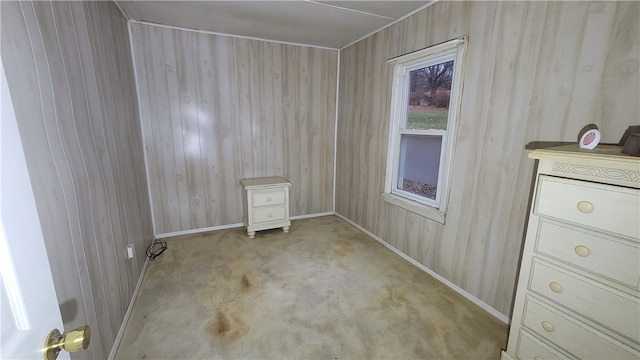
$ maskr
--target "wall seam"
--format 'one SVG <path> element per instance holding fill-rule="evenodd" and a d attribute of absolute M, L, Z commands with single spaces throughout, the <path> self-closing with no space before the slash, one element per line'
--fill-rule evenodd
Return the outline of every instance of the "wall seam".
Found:
<path fill-rule="evenodd" d="M 333 189 L 332 210 L 335 214 L 336 210 L 336 203 L 337 181 L 337 158 L 338 136 L 338 128 L 339 106 L 339 100 L 340 78 L 340 70 L 341 50 L 337 50 L 337 59 L 336 82 L 335 112 L 334 131 L 334 138 L 333 171 Z"/>
<path fill-rule="evenodd" d="M 139 86 L 138 71 L 136 63 L 132 30 L 131 28 L 132 20 L 128 20 L 127 22 L 130 44 L 131 57 L 136 91 L 136 95 L 138 102 L 138 122 L 141 130 L 142 140 L 142 148 L 144 160 L 148 195 L 151 215 L 151 219 L 153 231 L 154 239 L 157 237 L 156 218 L 155 220 L 153 199 L 151 189 L 150 177 L 148 159 L 146 146 L 147 146 L 145 139 L 146 139 L 145 129 L 142 120 L 142 110 Z"/>

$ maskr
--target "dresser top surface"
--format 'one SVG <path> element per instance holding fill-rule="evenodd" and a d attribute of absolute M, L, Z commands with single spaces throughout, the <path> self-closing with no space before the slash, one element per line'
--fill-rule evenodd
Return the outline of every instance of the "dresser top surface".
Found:
<path fill-rule="evenodd" d="M 640 157 L 629 155 L 622 152 L 622 147 L 615 145 L 600 145 L 592 150 L 584 149 L 580 149 L 576 143 L 572 145 L 567 145 L 542 149 L 535 150 L 529 154 L 529 157 L 535 159 L 542 159 L 550 157 L 571 157 L 590 158 L 603 160 L 603 159 L 626 162 L 637 163 L 640 167 Z"/>
<path fill-rule="evenodd" d="M 640 189 L 640 157 L 624 154 L 621 147 L 612 145 L 601 145 L 593 150 L 580 149 L 577 145 L 566 145 L 557 147 L 536 150 L 530 153 L 528 157 L 539 160 L 538 173 L 555 176 L 623 186 Z"/>
<path fill-rule="evenodd" d="M 240 182 L 246 189 L 253 188 L 267 187 L 276 186 L 291 186 L 291 183 L 287 180 L 281 177 L 266 177 L 262 178 L 241 179 Z"/>

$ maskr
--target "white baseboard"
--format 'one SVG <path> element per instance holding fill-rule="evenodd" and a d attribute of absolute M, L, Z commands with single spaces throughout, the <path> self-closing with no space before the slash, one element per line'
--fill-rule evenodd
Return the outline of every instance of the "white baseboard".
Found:
<path fill-rule="evenodd" d="M 199 233 L 220 230 L 243 227 L 245 225 L 242 223 L 235 223 L 233 224 L 222 225 L 195 229 L 180 231 L 166 233 L 156 234 L 156 238 L 165 238 L 177 236 L 194 234 Z M 290 219 L 293 220 L 297 220 L 316 217 L 326 216 L 335 214 L 333 212 L 324 212 L 322 213 L 318 213 L 301 215 L 291 216 Z"/>
<path fill-rule="evenodd" d="M 108 360 L 112 360 L 114 359 L 121 342 L 125 330 L 131 315 L 132 310 L 140 290 L 150 259 L 147 257 L 145 257 L 145 262 L 137 283 L 136 287 L 133 292 L 131 300 L 129 304 L 121 325 L 116 337 L 113 345 L 108 357 Z"/>
<path fill-rule="evenodd" d="M 508 325 L 511 322 L 509 318 L 495 309 L 458 286 L 412 258 L 392 246 L 381 238 L 374 234 L 342 215 L 336 212 L 335 215 L 357 228 L 404 259 L 425 272 L 463 296 L 499 320 Z"/>
<path fill-rule="evenodd" d="M 165 233 L 156 234 L 156 238 L 158 239 L 172 237 L 176 236 L 187 235 L 205 232 L 235 228 L 244 227 L 243 223 L 236 223 L 232 224 L 223 225 L 208 227 L 195 229 L 180 231 Z"/>
<path fill-rule="evenodd" d="M 332 212 L 328 212 L 309 214 L 302 215 L 290 216 L 291 221 L 292 220 L 297 220 L 310 218 L 326 216 L 333 215 L 336 213 Z"/>

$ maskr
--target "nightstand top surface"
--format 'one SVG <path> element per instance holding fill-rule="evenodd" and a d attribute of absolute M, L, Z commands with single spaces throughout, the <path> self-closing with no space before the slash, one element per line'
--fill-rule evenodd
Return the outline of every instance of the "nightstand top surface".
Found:
<path fill-rule="evenodd" d="M 287 180 L 281 177 L 266 177 L 262 178 L 257 178 L 243 179 L 239 182 L 247 189 L 251 188 L 268 187 L 276 185 L 281 186 L 291 186 L 291 183 Z"/>

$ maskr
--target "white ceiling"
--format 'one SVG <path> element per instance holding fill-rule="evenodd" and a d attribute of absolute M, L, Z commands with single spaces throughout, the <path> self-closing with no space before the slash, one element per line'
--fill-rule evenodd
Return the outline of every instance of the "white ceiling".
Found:
<path fill-rule="evenodd" d="M 300 0 L 276 1 L 148 1 L 115 0 L 129 19 L 171 26 L 261 39 L 339 49 L 372 33 L 435 1 L 318 1 Z"/>

